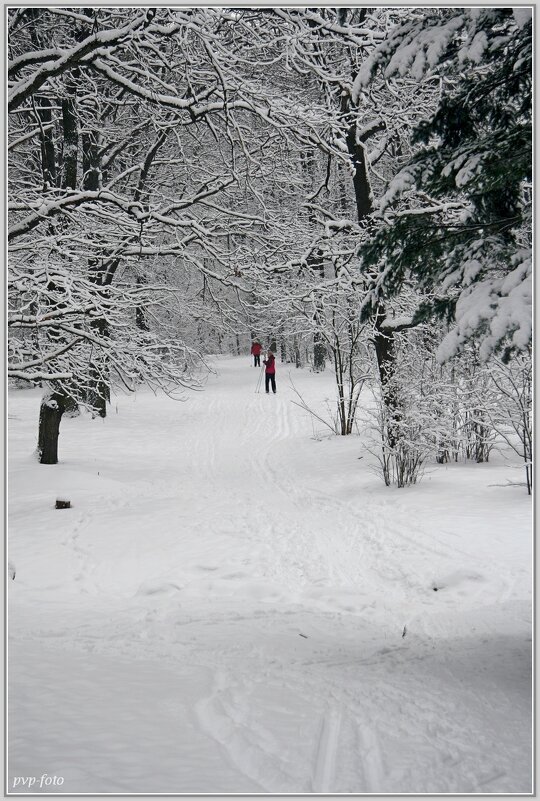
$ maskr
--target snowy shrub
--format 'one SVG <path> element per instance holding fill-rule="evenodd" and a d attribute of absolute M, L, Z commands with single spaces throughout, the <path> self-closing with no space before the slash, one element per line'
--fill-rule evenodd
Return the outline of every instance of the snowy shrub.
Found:
<path fill-rule="evenodd" d="M 441 326 L 422 325 L 396 334 L 396 348 L 392 374 L 383 384 L 380 380 L 374 387 L 376 410 L 372 415 L 371 430 L 377 432 L 377 445 L 370 444 L 379 464 L 379 471 L 387 485 L 405 486 L 416 483 L 427 460 L 432 459 L 440 464 L 465 460 L 486 463 L 495 447 L 507 444 L 525 460 L 529 487 L 532 457 L 531 406 L 531 359 L 524 356 L 514 359 L 507 365 L 500 359 L 493 359 L 487 364 L 482 363 L 477 347 L 469 345 L 464 352 L 448 363 L 440 364 L 436 357 L 437 346 L 445 332 Z"/>
<path fill-rule="evenodd" d="M 423 440 L 421 427 L 411 421 L 404 421 L 397 431 L 390 438 L 388 430 L 383 424 L 379 431 L 382 441 L 379 452 L 375 453 L 379 462 L 379 471 L 383 478 L 386 486 L 395 485 L 400 488 L 416 484 L 422 473 L 423 466 L 431 451 L 430 445 Z"/>
<path fill-rule="evenodd" d="M 528 494 L 532 492 L 533 439 L 532 420 L 532 358 L 530 353 L 515 358 L 506 365 L 501 359 L 494 359 L 489 366 L 489 379 L 491 386 L 491 402 L 485 412 L 493 429 L 507 446 L 523 459 L 526 477 L 526 483 Z"/>
<path fill-rule="evenodd" d="M 396 406 L 389 408 L 381 387 L 375 387 L 374 396 L 376 401 L 374 410 L 368 412 L 370 420 L 371 441 L 367 448 L 377 458 L 378 464 L 377 471 L 382 477 L 387 486 L 395 485 L 400 488 L 416 484 L 422 474 L 422 469 L 426 461 L 434 451 L 434 418 L 428 404 L 416 403 L 413 392 L 407 397 L 403 386 L 399 386 L 399 394 L 396 386 L 398 382 L 394 376 L 392 389 L 397 402 Z"/>

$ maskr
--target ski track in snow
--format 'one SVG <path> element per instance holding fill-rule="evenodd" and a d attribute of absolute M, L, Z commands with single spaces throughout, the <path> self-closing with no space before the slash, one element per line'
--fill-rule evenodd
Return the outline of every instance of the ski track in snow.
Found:
<path fill-rule="evenodd" d="M 333 706 L 325 715 L 322 721 L 320 737 L 316 751 L 316 756 L 314 764 L 314 779 L 312 792 L 317 793 L 332 792 L 333 787 L 335 787 L 336 757 L 339 744 L 339 737 L 342 724 L 342 713 Z"/>
<path fill-rule="evenodd" d="M 163 417 L 156 421 L 148 416 L 148 398 L 140 397 L 141 418 L 133 401 L 114 423 L 121 427 L 113 454 L 100 469 L 105 492 L 94 475 L 91 493 L 81 484 L 73 511 L 49 514 L 58 545 L 27 536 L 33 517 L 21 507 L 17 476 L 13 480 L 11 551 L 18 573 L 12 589 L 10 634 L 14 644 L 35 649 L 36 664 L 26 681 L 40 683 L 40 653 L 53 662 L 53 648 L 99 660 L 114 658 L 126 669 L 142 660 L 174 672 L 180 666 L 203 671 L 213 679 L 202 689 L 188 673 L 184 704 L 197 731 L 197 778 L 172 761 L 156 791 L 188 792 L 210 771 L 208 791 L 335 793 L 398 792 L 528 792 L 530 788 L 530 731 L 527 662 L 530 603 L 526 587 L 520 596 L 514 573 L 452 532 L 432 532 L 420 514 L 405 513 L 408 497 L 362 491 L 343 497 L 311 475 L 302 450 L 310 447 L 311 424 L 291 402 L 284 375 L 278 377 L 278 395 L 255 394 L 246 360 L 222 359 L 222 375 L 185 405 L 162 401 Z M 47 749 L 26 720 L 12 743 L 11 772 L 28 775 L 28 751 L 34 749 L 41 767 L 68 734 L 60 728 Z M 140 443 L 127 443 L 139 420 L 149 423 L 150 469 L 141 466 Z M 107 770 L 102 777 L 73 776 L 73 792 L 88 792 L 107 785 Z M 150 709 L 141 704 L 134 725 L 145 726 Z M 108 787 L 138 791 L 116 776 Z M 23 697 L 13 690 L 14 719 Z M 156 772 L 160 766 L 160 748 L 156 745 Z M 516 679 L 515 659 L 524 667 Z M 16 652 L 10 670 L 17 676 Z M 318 459 L 317 443 L 310 458 Z"/>

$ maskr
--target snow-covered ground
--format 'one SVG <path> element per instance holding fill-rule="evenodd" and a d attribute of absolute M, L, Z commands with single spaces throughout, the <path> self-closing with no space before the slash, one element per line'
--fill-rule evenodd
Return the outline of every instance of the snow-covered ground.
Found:
<path fill-rule="evenodd" d="M 147 392 L 114 398 L 107 420 L 63 419 L 58 466 L 39 466 L 33 456 L 39 407 L 39 391 L 13 391 L 9 411 L 9 556 L 17 575 L 9 584 L 9 791 L 29 792 L 22 779 L 35 778 L 31 792 L 98 793 L 531 793 L 531 503 L 523 487 L 506 485 L 522 478 L 517 468 L 496 454 L 490 464 L 431 465 L 421 484 L 409 489 L 388 489 L 369 467 L 373 460 L 359 436 L 330 437 L 297 407 L 286 367 L 278 364 L 278 395 L 255 394 L 257 372 L 246 358 L 220 358 L 206 389 L 181 403 Z M 331 375 L 294 370 L 294 384 L 319 409 L 333 393 Z M 64 779 L 61 787 L 39 786 L 42 775 Z M 72 509 L 55 510 L 55 499 L 69 497 Z"/>

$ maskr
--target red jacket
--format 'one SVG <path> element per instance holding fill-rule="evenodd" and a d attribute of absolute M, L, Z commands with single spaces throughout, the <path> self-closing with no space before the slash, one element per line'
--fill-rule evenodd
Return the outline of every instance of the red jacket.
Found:
<path fill-rule="evenodd" d="M 262 350 L 262 345 L 259 343 L 253 343 L 251 347 L 251 354 L 259 356 Z"/>
<path fill-rule="evenodd" d="M 267 360 L 263 360 L 263 362 L 266 366 L 266 368 L 265 372 L 268 374 L 275 374 L 275 358 L 273 354 L 269 356 Z"/>

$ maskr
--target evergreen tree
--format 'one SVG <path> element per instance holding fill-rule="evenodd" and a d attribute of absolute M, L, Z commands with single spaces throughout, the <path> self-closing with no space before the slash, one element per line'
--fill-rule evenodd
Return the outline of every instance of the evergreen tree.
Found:
<path fill-rule="evenodd" d="M 530 184 L 532 176 L 532 22 L 527 9 L 484 8 L 435 11 L 419 22 L 400 26 L 367 62 L 355 81 L 356 96 L 369 84 L 380 67 L 388 77 L 409 71 L 425 80 L 439 76 L 443 87 L 436 112 L 418 125 L 415 134 L 417 152 L 389 185 L 378 210 L 379 226 L 362 253 L 365 269 L 379 268 L 364 313 L 370 315 L 379 298 L 399 290 L 409 278 L 430 295 L 414 316 L 419 322 L 435 312 L 455 323 L 439 349 L 439 359 L 452 358 L 470 338 L 480 339 L 480 353 L 485 360 L 493 351 L 502 351 L 505 358 L 529 345 L 531 334 L 531 207 Z"/>

